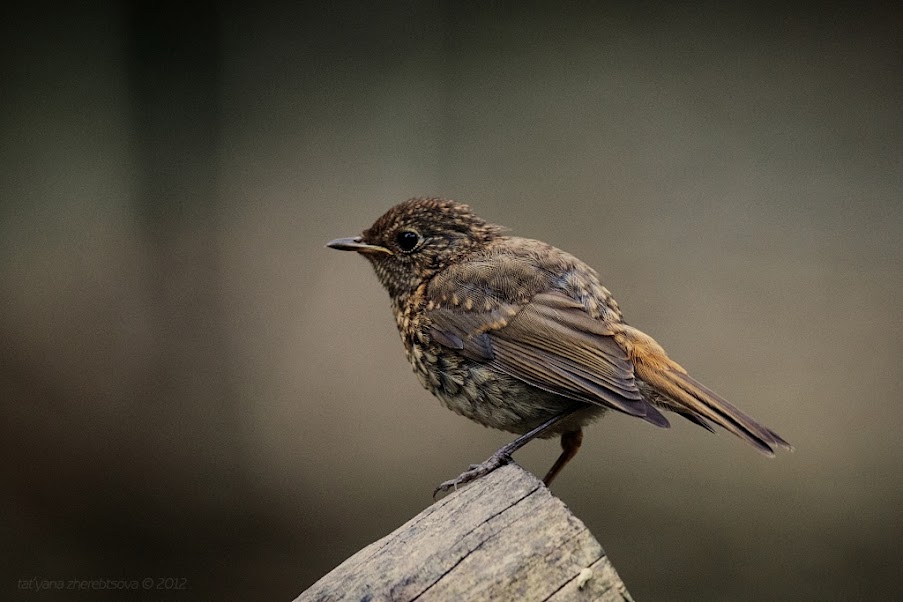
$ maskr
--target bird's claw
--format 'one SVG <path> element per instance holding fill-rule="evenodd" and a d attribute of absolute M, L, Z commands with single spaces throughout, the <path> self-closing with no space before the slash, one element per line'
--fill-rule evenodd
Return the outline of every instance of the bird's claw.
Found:
<path fill-rule="evenodd" d="M 433 495 L 433 500 L 441 492 L 447 492 L 452 489 L 457 490 L 458 486 L 466 484 L 479 478 L 512 461 L 511 454 L 497 452 L 491 456 L 481 464 L 471 464 L 468 470 L 453 479 L 445 481 L 435 488 Z"/>

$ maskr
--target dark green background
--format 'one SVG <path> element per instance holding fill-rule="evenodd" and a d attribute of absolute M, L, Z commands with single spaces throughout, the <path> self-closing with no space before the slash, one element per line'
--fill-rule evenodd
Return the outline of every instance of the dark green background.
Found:
<path fill-rule="evenodd" d="M 785 6 L 649 3 L 584 10 L 508 2 L 466 7 L 448 2 L 373 8 L 367 3 L 336 3 L 331 7 L 134 4 L 116 9 L 40 5 L 3 15 L 0 132 L 0 535 L 1 598 L 17 595 L 17 579 L 187 577 L 188 592 L 169 592 L 169 599 L 289 599 L 352 553 L 427 507 L 433 487 L 510 439 L 444 411 L 409 373 L 383 291 L 364 260 L 323 248 L 334 237 L 356 234 L 393 203 L 414 195 L 439 195 L 470 202 L 483 217 L 569 250 L 597 268 L 631 323 L 656 337 L 695 376 L 792 441 L 798 450 L 769 462 L 729 435 L 714 436 L 681 420 L 668 432 L 616 415 L 588 430 L 584 449 L 552 489 L 595 532 L 637 600 L 886 599 L 903 585 L 903 456 L 900 445 L 903 264 L 903 22 L 892 4 L 804 9 Z M 532 443 L 517 459 L 541 475 L 558 452 L 555 442 Z"/>

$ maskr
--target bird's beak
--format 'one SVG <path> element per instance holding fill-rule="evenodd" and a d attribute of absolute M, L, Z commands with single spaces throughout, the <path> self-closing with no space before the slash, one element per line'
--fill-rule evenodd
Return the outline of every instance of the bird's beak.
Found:
<path fill-rule="evenodd" d="M 326 246 L 333 249 L 348 251 L 353 251 L 361 253 L 384 253 L 391 254 L 390 250 L 381 246 L 368 244 L 361 241 L 361 236 L 356 237 L 340 238 L 329 242 Z"/>

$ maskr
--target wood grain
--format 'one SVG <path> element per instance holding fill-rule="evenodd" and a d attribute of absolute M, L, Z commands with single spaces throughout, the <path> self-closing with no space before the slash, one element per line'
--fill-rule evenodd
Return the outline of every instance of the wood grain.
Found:
<path fill-rule="evenodd" d="M 392 533 L 360 550 L 296 598 L 296 602 L 353 601 L 507 600 L 544 601 L 586 600 L 620 602 L 632 599 L 598 542 L 581 521 L 534 476 L 512 463 L 497 470 L 435 503 Z"/>

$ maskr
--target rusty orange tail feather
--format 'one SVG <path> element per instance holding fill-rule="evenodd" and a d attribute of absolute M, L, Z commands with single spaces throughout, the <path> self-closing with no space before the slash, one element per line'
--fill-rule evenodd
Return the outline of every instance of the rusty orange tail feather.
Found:
<path fill-rule="evenodd" d="M 791 445 L 778 434 L 744 413 L 688 374 L 681 366 L 669 358 L 662 347 L 649 336 L 634 328 L 623 325 L 615 335 L 616 339 L 626 350 L 635 367 L 637 376 L 663 395 L 672 400 L 689 414 L 711 421 L 751 444 L 763 454 L 773 457 L 775 448 L 793 449 Z"/>

